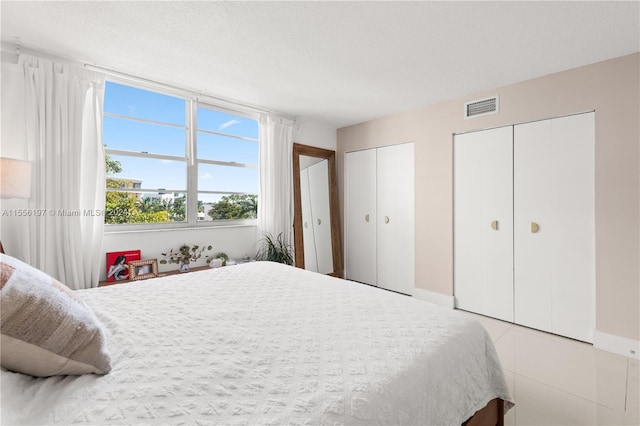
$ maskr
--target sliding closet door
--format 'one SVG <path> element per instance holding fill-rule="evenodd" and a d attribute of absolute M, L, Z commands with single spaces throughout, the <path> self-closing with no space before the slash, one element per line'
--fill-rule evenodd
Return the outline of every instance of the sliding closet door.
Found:
<path fill-rule="evenodd" d="M 413 294 L 415 269 L 414 260 L 414 143 L 406 143 L 377 149 L 377 256 L 378 274 L 377 281 L 379 287 L 411 295 Z"/>
<path fill-rule="evenodd" d="M 513 322 L 513 177 L 512 156 L 513 126 L 455 135 L 454 140 L 454 291 L 457 308 Z"/>
<path fill-rule="evenodd" d="M 595 230 L 594 207 L 594 113 L 589 113 L 519 125 L 514 127 L 514 172 L 515 318 L 516 323 L 592 343 L 595 324 Z"/>
<path fill-rule="evenodd" d="M 345 153 L 345 198 L 345 270 L 346 278 L 352 280 L 374 285 L 377 283 L 376 247 L 377 243 L 376 232 L 376 149 Z"/>

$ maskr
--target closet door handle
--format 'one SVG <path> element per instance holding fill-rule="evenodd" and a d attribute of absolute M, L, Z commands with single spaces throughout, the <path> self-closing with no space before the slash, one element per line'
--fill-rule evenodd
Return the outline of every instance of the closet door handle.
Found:
<path fill-rule="evenodd" d="M 368 223 L 370 219 L 370 215 L 368 214 L 366 214 L 365 217 L 365 221 Z"/>
<path fill-rule="evenodd" d="M 390 220 L 388 216 L 385 216 L 384 220 L 385 224 L 388 224 Z"/>
<path fill-rule="evenodd" d="M 308 223 L 306 222 L 304 222 L 304 227 L 307 228 L 308 228 Z"/>
<path fill-rule="evenodd" d="M 491 227 L 492 229 L 497 231 L 499 227 L 499 224 L 497 220 L 495 220 L 491 222 Z"/>
<path fill-rule="evenodd" d="M 539 225 L 536 223 L 531 221 L 530 228 L 531 233 L 537 233 L 539 230 Z"/>
<path fill-rule="evenodd" d="M 321 219 L 317 219 L 318 226 L 319 225 L 321 225 Z"/>

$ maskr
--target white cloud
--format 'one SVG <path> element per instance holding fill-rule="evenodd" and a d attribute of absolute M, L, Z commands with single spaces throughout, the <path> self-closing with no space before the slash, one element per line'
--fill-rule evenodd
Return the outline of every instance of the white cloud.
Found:
<path fill-rule="evenodd" d="M 212 176 L 211 174 L 207 172 L 207 173 L 204 174 L 200 177 L 203 179 L 211 179 L 213 178 L 213 174 Z"/>
<path fill-rule="evenodd" d="M 223 130 L 228 127 L 232 126 L 236 124 L 240 124 L 240 121 L 234 119 L 224 123 L 219 126 L 219 130 Z"/>

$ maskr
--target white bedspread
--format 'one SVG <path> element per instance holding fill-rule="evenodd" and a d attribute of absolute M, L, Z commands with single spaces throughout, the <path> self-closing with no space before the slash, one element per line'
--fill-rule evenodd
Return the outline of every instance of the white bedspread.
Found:
<path fill-rule="evenodd" d="M 394 293 L 269 262 L 257 262 L 78 292 L 107 327 L 113 362 L 112 373 L 102 376 L 35 378 L 2 370 L 2 425 L 21 424 L 292 425 L 333 425 L 460 424 L 494 397 L 511 400 L 492 341 L 480 323 L 454 311 Z"/>

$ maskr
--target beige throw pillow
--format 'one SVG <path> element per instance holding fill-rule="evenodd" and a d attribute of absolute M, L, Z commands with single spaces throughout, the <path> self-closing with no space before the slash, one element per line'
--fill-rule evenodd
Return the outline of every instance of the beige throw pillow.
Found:
<path fill-rule="evenodd" d="M 105 374 L 111 370 L 110 354 L 106 346 L 106 337 L 102 326 L 91 309 L 67 287 L 48 275 L 10 256 L 0 254 L 0 312 L 1 330 L 0 357 L 2 367 L 13 371 L 41 377 L 57 375 L 79 375 L 89 373 Z"/>

